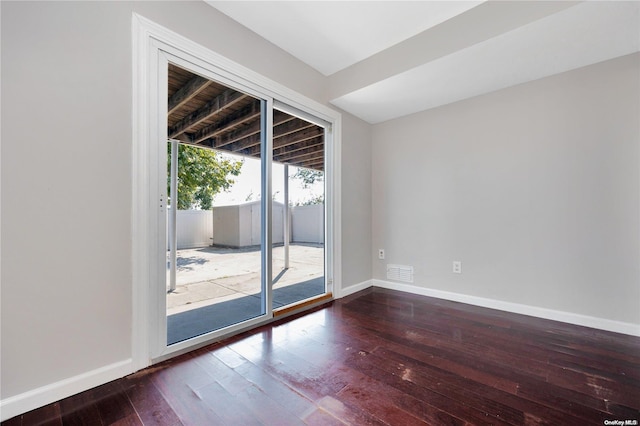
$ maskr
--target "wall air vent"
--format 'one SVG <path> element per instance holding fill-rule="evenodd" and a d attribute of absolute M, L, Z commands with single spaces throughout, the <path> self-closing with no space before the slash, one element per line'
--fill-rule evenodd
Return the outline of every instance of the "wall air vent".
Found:
<path fill-rule="evenodd" d="M 388 264 L 387 267 L 387 279 L 391 280 L 398 281 L 413 283 L 413 266 L 400 265 Z"/>

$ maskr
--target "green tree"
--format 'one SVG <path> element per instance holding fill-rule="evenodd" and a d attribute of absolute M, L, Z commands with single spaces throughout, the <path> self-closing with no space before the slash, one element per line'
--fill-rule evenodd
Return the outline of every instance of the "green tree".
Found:
<path fill-rule="evenodd" d="M 296 172 L 290 177 L 293 179 L 297 179 L 302 181 L 303 188 L 307 189 L 313 185 L 317 182 L 324 182 L 324 172 L 312 169 L 304 168 L 297 168 Z M 324 204 L 324 194 L 319 195 L 315 195 L 311 192 L 311 197 L 304 200 L 296 202 L 295 205 L 300 206 L 312 205 L 319 204 Z"/>
<path fill-rule="evenodd" d="M 179 144 L 178 155 L 178 196 L 177 205 L 179 210 L 198 208 L 205 210 L 211 209 L 215 195 L 222 191 L 228 190 L 234 183 L 232 176 L 239 176 L 244 161 L 234 161 L 223 158 L 215 151 L 187 145 Z M 171 149 L 171 145 L 169 142 L 168 147 L 167 192 L 173 205 L 173 197 L 170 191 Z"/>
<path fill-rule="evenodd" d="M 322 195 L 313 196 L 310 198 L 306 199 L 302 201 L 299 201 L 294 204 L 297 206 L 304 206 L 320 204 L 324 204 L 324 194 L 320 194 Z"/>
<path fill-rule="evenodd" d="M 316 170 L 304 168 L 298 168 L 296 172 L 292 176 L 293 179 L 298 179 L 302 181 L 304 188 L 307 188 L 315 183 L 316 181 L 321 182 L 324 180 L 324 172 Z"/>

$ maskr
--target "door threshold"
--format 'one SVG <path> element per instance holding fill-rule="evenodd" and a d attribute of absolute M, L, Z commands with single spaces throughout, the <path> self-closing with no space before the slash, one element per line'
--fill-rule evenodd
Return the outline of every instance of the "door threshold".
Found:
<path fill-rule="evenodd" d="M 304 300 L 292 305 L 273 310 L 273 317 L 275 318 L 290 314 L 319 304 L 333 300 L 333 296 L 331 292 L 322 295 Z"/>

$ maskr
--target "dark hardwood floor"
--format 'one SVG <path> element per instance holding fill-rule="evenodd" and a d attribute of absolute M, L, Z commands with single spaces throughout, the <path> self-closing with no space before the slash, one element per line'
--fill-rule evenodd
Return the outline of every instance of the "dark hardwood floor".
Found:
<path fill-rule="evenodd" d="M 607 332 L 382 289 L 370 289 L 328 304 L 302 316 L 282 320 L 168 361 L 129 376 L 6 421 L 3 425 L 254 425 L 328 425 L 497 424 L 604 425 L 606 420 L 640 420 L 640 338 Z"/>

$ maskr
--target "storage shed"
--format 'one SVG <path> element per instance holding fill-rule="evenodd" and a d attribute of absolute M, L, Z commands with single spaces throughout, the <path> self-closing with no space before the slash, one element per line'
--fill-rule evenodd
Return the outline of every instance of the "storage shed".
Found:
<path fill-rule="evenodd" d="M 233 247 L 236 248 L 260 245 L 261 217 L 261 211 L 260 200 L 236 205 L 213 207 L 213 245 Z M 274 244 L 282 244 L 284 241 L 283 234 L 283 220 L 284 204 L 277 202 L 272 202 L 272 209 L 273 224 L 272 233 L 272 240 Z"/>

